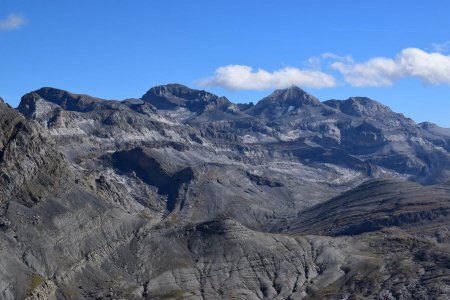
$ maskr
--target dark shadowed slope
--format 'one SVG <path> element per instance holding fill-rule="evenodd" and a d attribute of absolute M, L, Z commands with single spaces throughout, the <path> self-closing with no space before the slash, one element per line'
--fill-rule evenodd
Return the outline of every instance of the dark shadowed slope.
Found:
<path fill-rule="evenodd" d="M 450 224 L 450 186 L 431 186 L 425 187 L 415 183 L 396 180 L 379 179 L 369 181 L 334 198 L 299 213 L 295 220 L 283 221 L 284 225 L 274 229 L 277 230 L 311 234 L 332 235 L 352 235 L 379 230 L 383 228 L 393 226 L 411 229 L 411 227 L 435 224 L 436 228 L 441 224 Z"/>

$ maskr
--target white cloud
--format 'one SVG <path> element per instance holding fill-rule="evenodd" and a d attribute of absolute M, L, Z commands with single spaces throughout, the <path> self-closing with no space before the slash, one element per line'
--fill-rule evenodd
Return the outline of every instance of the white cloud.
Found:
<path fill-rule="evenodd" d="M 305 67 L 306 67 L 311 70 L 319 70 L 321 69 L 321 65 L 322 63 L 320 57 L 309 57 L 305 62 Z"/>
<path fill-rule="evenodd" d="M 24 25 L 26 21 L 24 17 L 19 15 L 14 14 L 10 14 L 10 15 L 3 19 L 0 19 L 0 31 L 5 31 L 18 29 Z"/>
<path fill-rule="evenodd" d="M 331 59 L 337 61 L 341 61 L 351 63 L 349 62 L 353 62 L 353 60 L 352 56 L 349 55 L 345 56 L 340 56 L 335 54 L 331 52 L 326 52 L 321 55 L 322 58 L 327 59 Z"/>
<path fill-rule="evenodd" d="M 227 65 L 216 69 L 214 76 L 199 82 L 205 86 L 217 86 L 232 90 L 256 90 L 275 89 L 286 88 L 295 85 L 303 87 L 317 88 L 332 87 L 337 84 L 333 76 L 316 70 L 302 70 L 292 67 L 287 67 L 271 72 L 266 71 L 262 69 L 255 71 L 251 67 L 243 65 Z"/>
<path fill-rule="evenodd" d="M 443 84 L 450 84 L 450 55 L 437 52 L 429 52 L 416 48 L 407 48 L 402 50 L 394 58 L 384 57 L 375 57 L 363 62 L 356 62 L 352 56 L 340 56 L 330 52 L 323 54 L 319 57 L 312 57 L 306 61 L 306 69 L 287 67 L 271 72 L 261 69 L 255 70 L 247 65 L 227 65 L 216 69 L 215 75 L 200 82 L 200 84 L 207 86 L 217 86 L 232 90 L 259 90 L 284 88 L 294 85 L 313 88 L 333 87 L 337 85 L 336 79 L 330 74 L 320 70 L 322 62 L 326 62 L 328 67 L 342 75 L 345 82 L 355 87 L 379 87 L 390 86 L 396 81 L 405 78 L 419 78 L 423 83 L 432 85 Z"/>
<path fill-rule="evenodd" d="M 331 64 L 331 68 L 338 70 L 344 77 L 345 81 L 354 86 L 360 87 L 363 86 L 388 86 L 392 84 L 393 80 L 398 79 L 400 77 L 400 71 L 394 61 L 386 58 L 374 58 L 364 63 L 358 64 L 352 63 L 348 64 L 341 62 L 335 62 Z"/>
<path fill-rule="evenodd" d="M 447 41 L 443 43 L 433 43 L 432 46 L 435 51 L 442 53 L 448 52 L 450 49 L 450 41 Z"/>
<path fill-rule="evenodd" d="M 354 86 L 360 87 L 365 86 L 370 86 L 375 87 L 392 85 L 394 81 L 408 77 L 415 77 L 421 79 L 424 83 L 431 84 L 450 84 L 450 56 L 439 53 L 429 53 L 416 48 L 408 48 L 403 50 L 394 58 L 376 57 L 362 63 L 347 62 L 337 61 L 331 64 L 332 68 L 340 72 L 344 77 L 345 81 Z"/>

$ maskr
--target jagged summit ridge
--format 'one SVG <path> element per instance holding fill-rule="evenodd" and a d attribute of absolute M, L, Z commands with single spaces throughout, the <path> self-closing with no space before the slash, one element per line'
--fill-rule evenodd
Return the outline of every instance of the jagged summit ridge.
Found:
<path fill-rule="evenodd" d="M 218 96 L 203 90 L 192 89 L 184 85 L 174 83 L 176 84 L 169 84 L 156 86 L 151 88 L 147 93 L 143 95 L 142 99 L 147 99 L 153 96 L 165 96 L 172 95 L 180 98 L 189 99 L 196 99 L 200 98 L 206 101 L 219 98 Z"/>
<path fill-rule="evenodd" d="M 367 165 L 375 165 L 428 182 L 444 178 L 450 173 L 446 168 L 448 154 L 440 153 L 440 149 L 450 149 L 450 144 L 448 131 L 415 124 L 412 120 L 391 111 L 388 107 L 368 98 L 362 97 L 353 97 L 346 100 L 332 100 L 321 103 L 318 99 L 295 86 L 285 89 L 277 90 L 251 107 L 234 105 L 226 99 L 205 91 L 192 89 L 180 84 L 169 84 L 152 88 L 142 98 L 142 103 L 138 100 L 111 101 L 51 88 L 44 88 L 28 94 L 24 96 L 18 110 L 29 118 L 39 119 L 44 126 L 55 124 L 61 127 L 77 130 L 78 126 L 74 120 L 83 120 L 86 125 L 93 119 L 101 125 L 119 125 L 122 131 L 121 140 L 129 139 L 126 134 L 136 139 L 145 127 L 155 127 L 155 120 L 178 124 L 194 124 L 201 131 L 195 134 L 189 134 L 197 144 L 206 142 L 198 136 L 210 137 L 215 144 L 218 137 L 228 143 L 241 143 L 251 145 L 286 142 L 294 142 L 298 149 L 292 153 L 301 160 L 314 158 L 322 163 L 337 162 L 342 166 L 367 169 Z M 102 136 L 111 136 L 107 133 L 92 127 L 90 130 Z M 68 116 L 65 111 L 90 114 Z M 159 136 L 161 132 L 148 134 L 142 136 Z M 133 134 L 126 133 L 129 128 L 136 130 Z M 318 148 L 314 151 L 310 151 L 313 145 Z M 374 170 L 383 170 L 370 167 L 370 173 Z M 438 154 L 431 154 L 438 149 Z"/>
<path fill-rule="evenodd" d="M 372 99 L 365 97 L 351 97 L 345 100 L 328 100 L 323 102 L 323 103 L 340 111 L 351 116 L 355 116 L 359 117 L 364 116 L 369 116 L 377 114 L 389 114 L 393 111 L 388 107 Z"/>
<path fill-rule="evenodd" d="M 112 108 L 117 101 L 109 101 L 83 94 L 76 94 L 63 90 L 49 87 L 45 87 L 29 93 L 23 96 L 17 109 L 27 116 L 31 116 L 37 109 L 37 103 L 43 101 L 56 105 L 65 110 L 72 111 L 85 112 L 103 108 Z"/>
<path fill-rule="evenodd" d="M 142 100 L 153 105 L 158 109 L 166 110 L 175 109 L 179 107 L 187 108 L 189 110 L 195 112 L 203 110 L 208 106 L 232 105 L 230 101 L 224 97 L 220 97 L 216 95 L 203 90 L 198 90 L 192 89 L 180 84 L 169 84 L 153 87 L 147 93 L 142 96 Z"/>
<path fill-rule="evenodd" d="M 226 97 L 222 97 L 206 91 L 193 89 L 181 84 L 172 84 L 160 85 L 152 88 L 141 97 L 142 101 L 149 103 L 158 109 L 166 110 L 181 107 L 187 108 L 194 111 L 203 109 L 207 106 L 229 106 L 233 105 Z M 77 111 L 86 111 L 98 108 L 101 104 L 119 102 L 114 100 L 107 100 L 83 94 L 79 94 L 60 89 L 49 87 L 44 87 L 27 94 L 23 96 L 19 105 L 19 110 L 25 111 L 27 105 L 32 107 L 37 100 L 42 99 L 55 104 L 65 109 Z M 276 90 L 266 97 L 260 100 L 254 105 L 235 105 L 236 109 L 239 106 L 246 110 L 251 114 L 256 114 L 262 111 L 277 107 L 284 107 L 299 108 L 305 106 L 323 106 L 317 98 L 303 90 L 299 87 L 294 85 L 288 88 Z M 386 113 L 392 112 L 389 107 L 369 98 L 363 97 L 351 97 L 346 100 L 328 100 L 323 102 L 327 107 L 331 107 L 349 115 L 360 116 L 371 112 Z M 130 98 L 134 101 L 125 100 L 122 102 L 137 103 L 138 99 Z"/>

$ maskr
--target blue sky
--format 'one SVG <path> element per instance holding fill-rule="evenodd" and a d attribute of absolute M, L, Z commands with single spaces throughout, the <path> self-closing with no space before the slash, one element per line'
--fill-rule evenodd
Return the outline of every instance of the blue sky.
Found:
<path fill-rule="evenodd" d="M 323 1 L 246 1 L 166 0 L 162 1 L 76 0 L 1 0 L 0 5 L 0 96 L 15 106 L 23 94 L 44 86 L 50 86 L 109 99 L 121 99 L 140 96 L 152 86 L 176 82 L 224 95 L 234 102 L 256 101 L 276 89 L 295 83 L 320 99 L 345 99 L 351 96 L 368 96 L 381 102 L 419 122 L 429 120 L 445 127 L 450 127 L 450 2 L 445 0 L 415 1 Z"/>

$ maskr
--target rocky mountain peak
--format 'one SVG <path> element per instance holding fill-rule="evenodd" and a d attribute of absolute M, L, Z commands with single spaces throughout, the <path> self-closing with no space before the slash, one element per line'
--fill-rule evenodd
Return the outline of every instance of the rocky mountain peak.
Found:
<path fill-rule="evenodd" d="M 390 108 L 385 105 L 381 104 L 381 103 L 366 97 L 352 97 L 347 100 L 346 100 L 351 106 L 355 108 L 355 110 L 363 112 L 368 111 L 375 111 L 381 113 L 390 113 L 392 112 Z"/>
<path fill-rule="evenodd" d="M 63 90 L 49 87 L 45 87 L 27 94 L 23 96 L 19 105 L 18 110 L 27 116 L 31 115 L 39 108 L 37 103 L 44 99 L 47 102 L 55 104 L 66 110 L 82 112 L 90 111 L 101 106 L 106 101 L 101 99 L 82 94 L 76 94 Z"/>
<path fill-rule="evenodd" d="M 392 113 L 390 108 L 376 101 L 366 97 L 351 97 L 346 100 L 328 100 L 323 103 L 338 110 L 348 115 L 360 117 L 363 116 L 368 116 L 376 114 L 385 113 Z"/>
<path fill-rule="evenodd" d="M 196 112 L 204 110 L 207 105 L 217 106 L 221 104 L 231 105 L 230 101 L 224 97 L 220 97 L 214 94 L 201 90 L 192 89 L 180 84 L 168 84 L 151 88 L 147 93 L 143 95 L 142 100 L 153 105 L 158 109 L 167 110 L 175 109 L 179 107 L 184 107 L 191 111 Z"/>
<path fill-rule="evenodd" d="M 298 87 L 294 85 L 286 89 L 282 89 L 276 90 L 271 94 L 259 102 L 264 103 L 271 103 L 284 106 L 289 105 L 287 106 L 293 105 L 291 106 L 299 107 L 305 105 L 320 105 L 320 101 L 316 98 Z"/>
<path fill-rule="evenodd" d="M 434 123 L 430 122 L 423 122 L 418 124 L 419 127 L 427 132 L 431 134 L 430 139 L 434 140 L 438 140 L 437 145 L 442 146 L 443 146 L 448 149 L 450 149 L 450 141 L 448 141 L 448 137 L 450 137 L 450 128 L 445 128 L 441 127 Z"/>
<path fill-rule="evenodd" d="M 176 96 L 181 98 L 185 98 L 189 99 L 202 97 L 207 99 L 214 98 L 218 98 L 218 96 L 202 90 L 196 90 L 180 84 L 168 84 L 164 85 L 156 86 L 150 89 L 142 98 L 144 99 L 151 95 L 162 96 L 166 96 L 171 95 Z"/>
<path fill-rule="evenodd" d="M 282 116 L 295 114 L 301 111 L 307 111 L 312 110 L 330 109 L 321 103 L 318 99 L 296 86 L 292 86 L 286 89 L 275 90 L 273 93 L 259 101 L 258 103 L 246 111 L 251 115 L 273 119 L 278 118 Z"/>
<path fill-rule="evenodd" d="M 422 122 L 418 124 L 418 126 L 424 129 L 432 129 L 439 128 L 439 126 L 434 123 L 427 121 L 423 122 Z"/>

